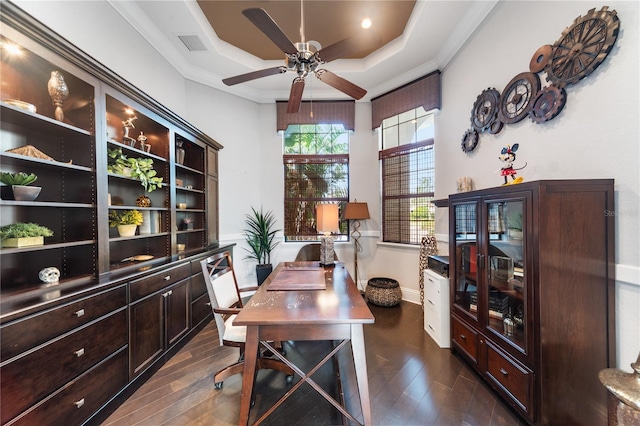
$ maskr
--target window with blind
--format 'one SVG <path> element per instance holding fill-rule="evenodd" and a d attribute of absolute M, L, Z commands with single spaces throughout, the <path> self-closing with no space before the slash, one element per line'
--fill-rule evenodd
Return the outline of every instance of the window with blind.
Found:
<path fill-rule="evenodd" d="M 339 205 L 340 218 L 343 209 L 349 199 L 349 132 L 340 124 L 302 124 L 300 125 L 289 125 L 283 133 L 283 158 L 285 177 L 284 233 L 285 241 L 318 241 L 320 236 L 316 228 L 315 208 L 318 203 L 334 203 Z M 338 240 L 348 240 L 348 223 L 340 220 L 340 233 L 333 237 Z"/>
<path fill-rule="evenodd" d="M 435 233 L 435 207 L 432 202 L 434 195 L 434 121 L 433 114 L 427 113 L 421 106 L 413 110 L 383 120 L 380 132 L 382 149 L 379 154 L 381 165 L 382 187 L 382 223 L 383 241 L 388 242 L 419 245 L 423 236 Z"/>

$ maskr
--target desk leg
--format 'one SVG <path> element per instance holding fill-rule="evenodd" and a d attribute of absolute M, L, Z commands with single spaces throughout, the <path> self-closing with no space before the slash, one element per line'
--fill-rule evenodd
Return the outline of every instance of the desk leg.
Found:
<path fill-rule="evenodd" d="M 245 353 L 243 375 L 242 381 L 241 398 L 239 425 L 244 426 L 248 424 L 251 405 L 252 394 L 254 385 L 259 344 L 259 327 L 255 326 L 248 326 L 246 333 Z"/>
<path fill-rule="evenodd" d="M 362 324 L 351 324 L 351 341 L 355 368 L 356 376 L 361 404 L 364 425 L 372 425 L 371 416 L 370 401 L 368 383 L 364 337 Z"/>

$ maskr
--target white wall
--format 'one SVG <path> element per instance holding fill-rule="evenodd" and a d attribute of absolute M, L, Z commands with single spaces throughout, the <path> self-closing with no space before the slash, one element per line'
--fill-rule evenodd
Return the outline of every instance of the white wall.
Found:
<path fill-rule="evenodd" d="M 478 188 L 498 186 L 503 180 L 493 172 L 501 166 L 497 159 L 502 145 L 519 143 L 518 162 L 528 162 L 521 174 L 527 180 L 562 178 L 616 178 L 616 287 L 617 309 L 616 314 L 618 366 L 625 369 L 635 360 L 640 349 L 640 190 L 638 138 L 639 97 L 638 32 L 640 25 L 637 2 L 614 1 L 607 4 L 620 15 L 621 29 L 616 46 L 600 68 L 578 84 L 569 87 L 567 105 L 560 115 L 548 123 L 537 125 L 528 120 L 508 126 L 497 136 L 482 135 L 477 149 L 469 156 L 460 150 L 461 136 L 469 126 L 470 110 L 477 96 L 489 86 L 501 91 L 516 74 L 527 70 L 532 55 L 542 44 L 553 44 L 576 17 L 603 5 L 590 2 L 500 2 L 472 38 L 442 71 L 443 105 L 436 119 L 436 198 L 444 198 L 455 190 L 455 178 L 470 175 Z M 236 264 L 242 264 L 240 278 L 243 284 L 253 283 L 252 267 L 244 261 L 242 234 L 244 216 L 252 206 L 272 210 L 282 224 L 283 169 L 281 155 L 281 139 L 275 130 L 275 105 L 259 105 L 183 79 L 158 53 L 105 2 L 42 2 L 18 1 L 16 3 L 103 63 L 210 135 L 225 147 L 220 153 L 220 227 L 222 242 L 236 242 Z M 369 202 L 371 219 L 362 223 L 364 251 L 359 255 L 361 283 L 374 276 L 385 276 L 397 279 L 403 287 L 403 297 L 418 301 L 418 249 L 378 243 L 380 222 L 377 136 L 370 129 L 370 103 L 359 101 L 356 105 L 356 129 L 352 139 L 351 162 L 351 198 Z M 275 253 L 274 262 L 293 259 L 299 245 L 282 243 Z M 353 245 L 338 243 L 337 252 L 353 273 Z M 448 223 L 445 208 L 437 212 L 436 233 L 446 239 Z M 439 244 L 440 251 L 446 251 L 446 240 Z"/>

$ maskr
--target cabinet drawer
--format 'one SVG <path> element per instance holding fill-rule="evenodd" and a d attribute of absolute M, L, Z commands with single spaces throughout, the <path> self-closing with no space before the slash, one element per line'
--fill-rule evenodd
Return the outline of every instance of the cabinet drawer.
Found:
<path fill-rule="evenodd" d="M 0 330 L 1 350 L 0 362 L 4 362 L 21 353 L 56 337 L 73 329 L 84 325 L 108 313 L 126 305 L 126 284 L 117 288 L 65 305 L 4 325 Z"/>
<path fill-rule="evenodd" d="M 463 352 L 476 364 L 478 359 L 478 336 L 477 332 L 473 330 L 455 317 L 451 316 L 453 334 L 452 339 Z"/>
<path fill-rule="evenodd" d="M 80 424 L 91 416 L 105 403 L 127 385 L 127 350 L 123 349 L 114 356 L 108 359 L 71 383 L 24 415 L 10 424 L 15 425 L 70 424 Z"/>
<path fill-rule="evenodd" d="M 2 380 L 0 387 L 2 397 L 0 405 L 2 423 L 14 417 L 29 407 L 87 370 L 123 346 L 127 344 L 127 324 L 126 309 L 118 312 L 37 349 L 2 366 L 0 373 Z"/>
<path fill-rule="evenodd" d="M 527 414 L 531 414 L 533 385 L 533 373 L 528 369 L 506 355 L 497 350 L 491 343 L 487 342 L 487 375 L 491 381 L 501 389 L 517 406 Z"/>
<path fill-rule="evenodd" d="M 196 326 L 206 318 L 207 316 L 212 315 L 212 309 L 211 309 L 209 296 L 206 294 L 195 300 L 192 304 L 192 327 Z"/>
<path fill-rule="evenodd" d="M 207 293 L 207 291 L 204 277 L 205 276 L 201 273 L 191 276 L 191 300 L 194 301 L 203 295 Z"/>
<path fill-rule="evenodd" d="M 131 301 L 135 301 L 145 296 L 153 293 L 170 285 L 190 276 L 191 268 L 190 263 L 187 262 L 179 266 L 165 270 L 131 282 L 130 285 L 130 291 Z"/>

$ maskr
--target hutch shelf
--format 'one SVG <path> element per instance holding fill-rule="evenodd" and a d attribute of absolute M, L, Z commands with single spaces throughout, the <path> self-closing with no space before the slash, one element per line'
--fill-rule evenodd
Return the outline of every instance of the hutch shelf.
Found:
<path fill-rule="evenodd" d="M 10 2 L 1 3 L 0 66 L 2 70 L 0 90 L 0 171 L 34 173 L 42 190 L 34 201 L 16 201 L 3 195 L 0 204 L 0 226 L 29 221 L 53 230 L 43 245 L 0 249 L 0 424 L 70 423 L 98 422 L 212 318 L 199 260 L 230 247 L 218 245 L 218 153 L 223 146 L 93 59 Z M 144 219 L 133 237 L 122 237 L 109 222 L 110 214 L 138 210 Z M 47 87 L 54 71 L 63 77 L 68 94 L 57 101 Z M 60 271 L 59 281 L 47 284 L 39 278 L 39 271 L 52 266 Z M 144 187 L 142 178 L 157 178 L 152 187 Z"/>
<path fill-rule="evenodd" d="M 597 379 L 599 371 L 615 365 L 614 297 L 614 220 L 604 212 L 614 209 L 614 180 L 596 180 L 538 181 L 449 195 L 451 349 L 469 362 L 487 382 L 530 424 L 607 424 L 607 392 Z"/>

